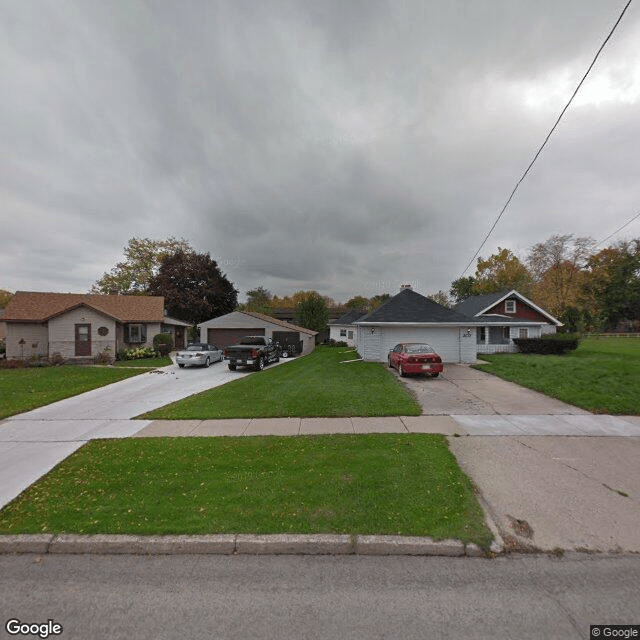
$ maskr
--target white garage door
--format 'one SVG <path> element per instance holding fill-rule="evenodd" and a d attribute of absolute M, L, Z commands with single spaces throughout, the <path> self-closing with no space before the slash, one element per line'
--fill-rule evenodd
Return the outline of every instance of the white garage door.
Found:
<path fill-rule="evenodd" d="M 475 329 L 470 336 L 465 336 L 466 330 L 459 327 L 442 327 L 422 328 L 418 327 L 394 328 L 386 327 L 382 334 L 383 356 L 382 360 L 386 361 L 387 353 L 397 344 L 401 342 L 425 342 L 432 346 L 441 357 L 444 362 L 454 363 L 465 362 L 474 362 L 476 358 L 476 352 Z"/>

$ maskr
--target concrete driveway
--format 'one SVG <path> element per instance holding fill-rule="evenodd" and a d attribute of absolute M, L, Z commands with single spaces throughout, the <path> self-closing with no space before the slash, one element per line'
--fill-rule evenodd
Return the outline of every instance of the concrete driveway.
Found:
<path fill-rule="evenodd" d="M 401 378 L 422 405 L 424 415 L 446 415 L 458 432 L 472 437 L 448 437 L 449 444 L 461 467 L 474 483 L 491 521 L 510 550 L 584 550 L 600 552 L 640 552 L 640 476 L 637 469 L 640 456 L 640 416 L 597 415 L 464 365 L 445 365 L 445 372 L 437 379 L 411 377 Z"/>
<path fill-rule="evenodd" d="M 543 415 L 588 414 L 589 412 L 499 378 L 488 373 L 476 370 L 467 365 L 445 364 L 444 373 L 435 379 L 422 376 L 408 376 L 401 379 L 414 394 L 423 408 L 423 415 Z M 392 370 L 397 375 L 396 369 Z"/>
<path fill-rule="evenodd" d="M 230 371 L 225 363 L 220 362 L 206 368 L 178 368 L 175 364 L 78 395 L 7 419 L 0 423 L 0 508 L 7 503 L 87 441 L 96 438 L 118 438 L 129 437 L 152 422 L 143 420 L 133 422 L 131 418 L 148 411 L 250 374 L 249 370 Z M 281 360 L 279 364 L 284 364 L 288 360 Z"/>
<path fill-rule="evenodd" d="M 473 481 L 484 501 L 486 510 L 498 529 L 508 550 L 582 550 L 600 552 L 640 552 L 640 475 L 637 470 L 640 457 L 640 437 L 480 436 L 471 438 L 448 438 L 450 447 L 462 469 Z"/>

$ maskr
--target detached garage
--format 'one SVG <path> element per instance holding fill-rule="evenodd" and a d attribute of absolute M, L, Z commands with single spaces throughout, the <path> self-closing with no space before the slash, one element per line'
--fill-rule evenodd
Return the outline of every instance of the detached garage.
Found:
<path fill-rule="evenodd" d="M 476 335 L 477 321 L 445 307 L 415 292 L 408 287 L 404 287 L 400 292 L 376 310 L 354 322 L 357 329 L 357 349 L 363 360 L 386 362 L 388 354 L 396 344 L 404 342 L 425 342 L 432 346 L 446 363 L 472 363 L 476 361 L 477 352 Z"/>
<path fill-rule="evenodd" d="M 222 347 L 235 344 L 244 336 L 251 335 L 258 335 L 273 339 L 283 346 L 295 346 L 296 352 L 303 355 L 312 351 L 315 347 L 315 337 L 317 332 L 282 321 L 260 313 L 244 311 L 236 311 L 205 322 L 198 325 L 201 341 L 210 343 Z"/>

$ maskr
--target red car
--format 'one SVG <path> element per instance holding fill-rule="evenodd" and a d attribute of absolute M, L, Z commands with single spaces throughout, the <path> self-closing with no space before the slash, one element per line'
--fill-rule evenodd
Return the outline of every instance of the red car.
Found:
<path fill-rule="evenodd" d="M 435 378 L 444 370 L 441 358 L 430 345 L 423 343 L 402 343 L 395 346 L 393 350 L 388 353 L 388 366 L 397 368 L 400 375 L 404 376 L 407 374 L 425 374 Z"/>

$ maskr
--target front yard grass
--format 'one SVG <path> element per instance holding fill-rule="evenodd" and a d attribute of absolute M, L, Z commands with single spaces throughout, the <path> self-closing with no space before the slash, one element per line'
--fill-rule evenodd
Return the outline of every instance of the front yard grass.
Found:
<path fill-rule="evenodd" d="M 65 366 L 16 369 L 0 369 L 0 419 L 30 410 L 66 398 L 140 374 L 142 370 L 65 365 Z"/>
<path fill-rule="evenodd" d="M 345 348 L 318 347 L 310 354 L 274 368 L 265 370 L 154 410 L 138 417 L 146 419 L 200 419 L 286 417 L 335 417 L 420 415 L 422 410 L 418 402 L 412 398 L 398 380 L 388 372 L 383 364 L 370 362 L 340 362 L 359 358 L 356 352 Z"/>
<path fill-rule="evenodd" d="M 164 438 L 97 440 L 87 443 L 0 511 L 0 534 L 33 533 L 122 534 L 319 533 L 426 535 L 439 539 L 454 538 L 488 547 L 492 539 L 468 478 L 461 472 L 443 436 L 423 434 L 373 434 L 324 436 L 225 438 Z"/>
<path fill-rule="evenodd" d="M 561 356 L 545 355 L 503 354 L 484 355 L 478 356 L 491 364 L 475 366 L 480 369 L 595 413 L 626 415 L 640 415 L 640 338 L 588 338 L 582 341 L 577 350 Z"/>

